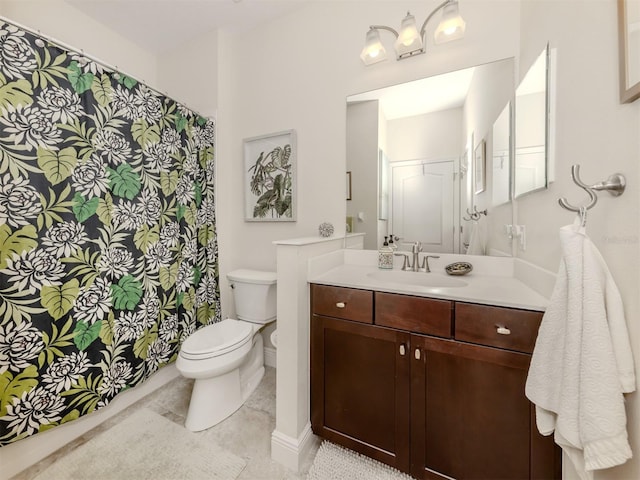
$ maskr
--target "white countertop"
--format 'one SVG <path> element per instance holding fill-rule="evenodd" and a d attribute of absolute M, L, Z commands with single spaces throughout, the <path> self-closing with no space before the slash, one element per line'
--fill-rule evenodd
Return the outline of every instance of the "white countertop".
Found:
<path fill-rule="evenodd" d="M 464 260 L 457 256 L 441 255 L 440 259 L 431 260 L 432 273 L 416 272 L 403 272 L 418 276 L 429 276 L 429 282 L 446 284 L 451 280 L 464 282 L 463 286 L 422 286 L 413 284 L 388 282 L 379 278 L 384 278 L 384 272 L 401 272 L 399 267 L 391 271 L 378 269 L 376 263 L 371 263 L 372 253 L 345 252 L 340 255 L 333 253 L 310 261 L 308 281 L 312 283 L 404 294 L 466 302 L 539 311 L 545 311 L 549 300 L 513 276 L 513 259 L 465 256 Z M 470 274 L 462 276 L 450 276 L 444 273 L 444 265 L 453 261 L 469 261 L 475 268 Z"/>

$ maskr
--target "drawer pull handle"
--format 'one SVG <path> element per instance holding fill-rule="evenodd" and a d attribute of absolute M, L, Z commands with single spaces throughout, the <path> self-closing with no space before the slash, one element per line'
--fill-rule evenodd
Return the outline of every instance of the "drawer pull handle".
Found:
<path fill-rule="evenodd" d="M 345 302 L 338 302 L 337 304 L 336 302 L 336 307 L 339 308 L 345 308 L 346 304 Z"/>
<path fill-rule="evenodd" d="M 511 332 L 510 329 L 509 329 L 505 327 L 497 327 L 497 333 L 503 335 L 510 335 Z"/>
<path fill-rule="evenodd" d="M 406 348 L 404 344 L 401 344 L 399 348 L 399 352 L 401 356 L 405 356 L 406 352 Z"/>
<path fill-rule="evenodd" d="M 414 353 L 415 357 L 416 360 L 420 360 L 421 356 L 421 353 L 419 348 L 416 348 Z"/>

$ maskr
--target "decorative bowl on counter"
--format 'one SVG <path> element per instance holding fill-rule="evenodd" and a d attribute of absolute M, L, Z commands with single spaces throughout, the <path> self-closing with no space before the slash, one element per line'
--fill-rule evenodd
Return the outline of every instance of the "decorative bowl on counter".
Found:
<path fill-rule="evenodd" d="M 465 275 L 472 271 L 474 267 L 470 263 L 466 262 L 456 262 L 446 266 L 445 269 L 446 273 L 450 275 Z"/>

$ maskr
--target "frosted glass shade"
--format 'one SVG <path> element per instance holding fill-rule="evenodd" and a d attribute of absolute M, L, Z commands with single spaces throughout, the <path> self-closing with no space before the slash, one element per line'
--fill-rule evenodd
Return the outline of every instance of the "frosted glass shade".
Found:
<path fill-rule="evenodd" d="M 423 45 L 421 37 L 416 26 L 415 17 L 408 12 L 406 16 L 402 21 L 400 33 L 394 45 L 398 57 L 409 54 L 409 53 L 421 50 Z"/>
<path fill-rule="evenodd" d="M 459 13 L 458 2 L 456 1 L 448 4 L 443 7 L 443 14 L 442 19 L 435 31 L 434 36 L 434 40 L 435 44 L 439 44 L 459 39 L 463 37 L 465 32 L 466 24 Z"/>
<path fill-rule="evenodd" d="M 361 53 L 360 57 L 365 65 L 370 65 L 385 60 L 387 57 L 386 51 L 380 40 L 379 32 L 376 29 L 372 28 L 367 32 L 365 45 Z"/>

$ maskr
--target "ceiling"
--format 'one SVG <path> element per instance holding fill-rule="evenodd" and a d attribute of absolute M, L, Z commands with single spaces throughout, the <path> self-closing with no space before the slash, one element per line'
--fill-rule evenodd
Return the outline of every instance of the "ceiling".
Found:
<path fill-rule="evenodd" d="M 221 29 L 236 31 L 248 30 L 262 23 L 278 18 L 306 5 L 323 0 L 66 0 L 66 2 L 153 54 L 159 54 L 171 50 L 182 43 L 212 30 Z"/>

